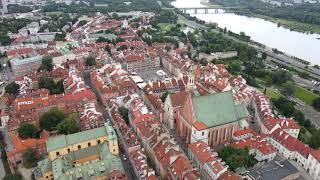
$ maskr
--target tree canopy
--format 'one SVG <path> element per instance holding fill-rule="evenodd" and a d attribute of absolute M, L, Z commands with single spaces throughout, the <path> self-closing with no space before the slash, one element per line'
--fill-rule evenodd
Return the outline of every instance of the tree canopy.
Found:
<path fill-rule="evenodd" d="M 240 167 L 252 167 L 257 162 L 253 156 L 249 154 L 249 150 L 247 149 L 237 149 L 230 146 L 227 146 L 225 147 L 219 151 L 218 150 L 219 157 L 223 159 L 223 161 L 225 161 L 228 166 L 229 164 L 230 169 L 234 171 L 235 170 Z"/>
<path fill-rule="evenodd" d="M 49 90 L 50 92 L 50 94 L 59 94 L 64 92 L 63 80 L 61 80 L 56 83 L 54 82 L 52 78 L 44 76 L 38 79 L 38 88 L 44 88 Z"/>
<path fill-rule="evenodd" d="M 35 167 L 37 164 L 38 159 L 37 154 L 34 149 L 30 148 L 29 148 L 25 150 L 22 154 L 23 163 L 24 167 L 29 168 Z"/>
<path fill-rule="evenodd" d="M 56 130 L 57 125 L 64 120 L 65 116 L 63 112 L 60 111 L 56 108 L 54 108 L 44 113 L 40 116 L 40 128 L 43 129 L 50 131 L 55 130 Z"/>
<path fill-rule="evenodd" d="M 315 109 L 320 110 L 320 97 L 317 97 L 317 98 L 313 100 L 312 105 Z"/>
<path fill-rule="evenodd" d="M 14 82 L 12 82 L 5 87 L 5 92 L 12 95 L 17 95 L 19 91 L 19 87 L 20 89 L 19 85 Z"/>
<path fill-rule="evenodd" d="M 294 87 L 295 89 L 294 84 L 292 81 L 289 81 L 287 82 L 284 84 L 283 83 L 282 93 L 287 96 L 292 96 L 294 93 Z"/>
<path fill-rule="evenodd" d="M 42 58 L 42 63 L 40 67 L 39 66 L 39 70 L 43 70 L 50 71 L 52 70 L 54 65 L 53 64 L 53 60 L 51 56 L 46 56 Z"/>
<path fill-rule="evenodd" d="M 55 41 L 65 41 L 66 34 L 64 33 L 57 33 L 55 36 Z"/>
<path fill-rule="evenodd" d="M 291 73 L 285 70 L 278 70 L 272 73 L 272 83 L 279 85 L 285 83 L 290 80 L 291 80 L 292 76 L 293 75 L 289 74 Z"/>
<path fill-rule="evenodd" d="M 72 134 L 80 131 L 79 125 L 77 123 L 74 118 L 70 117 L 67 117 L 66 119 L 58 124 L 57 127 L 58 132 L 62 134 Z"/>
<path fill-rule="evenodd" d="M 169 92 L 166 92 L 162 94 L 161 99 L 162 102 L 166 102 L 165 101 L 169 94 Z"/>
<path fill-rule="evenodd" d="M 6 176 L 2 179 L 5 180 L 22 180 L 22 176 L 19 174 L 6 174 Z"/>
<path fill-rule="evenodd" d="M 22 139 L 31 138 L 35 138 L 37 135 L 37 129 L 35 125 L 33 124 L 28 123 L 24 123 L 19 126 L 18 131 L 19 137 L 24 138 Z"/>
<path fill-rule="evenodd" d="M 122 106 L 118 108 L 119 113 L 125 121 L 128 125 L 129 123 L 129 115 L 128 117 L 129 110 L 126 108 Z"/>
<path fill-rule="evenodd" d="M 88 57 L 87 57 L 86 61 L 86 65 L 89 66 L 91 66 L 96 65 L 96 61 L 94 57 L 90 56 Z"/>

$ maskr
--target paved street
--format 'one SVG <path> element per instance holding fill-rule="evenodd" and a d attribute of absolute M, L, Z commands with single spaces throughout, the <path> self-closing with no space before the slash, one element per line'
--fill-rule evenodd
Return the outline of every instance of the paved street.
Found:
<path fill-rule="evenodd" d="M 90 79 L 90 70 L 85 70 L 87 71 L 84 71 L 83 75 L 85 83 L 87 86 L 91 87 L 91 88 L 96 95 L 97 97 L 98 105 L 105 120 L 105 121 L 109 120 L 109 121 L 114 128 L 114 123 L 111 119 L 109 114 L 101 100 L 97 91 L 92 85 Z M 119 155 L 126 175 L 128 179 L 129 180 L 133 180 L 134 174 L 134 173 L 130 167 L 131 167 L 131 163 L 127 160 L 126 161 L 123 159 L 123 155 L 124 153 L 121 147 L 122 147 L 122 143 L 121 145 L 119 140 L 119 147 L 120 151 Z"/>

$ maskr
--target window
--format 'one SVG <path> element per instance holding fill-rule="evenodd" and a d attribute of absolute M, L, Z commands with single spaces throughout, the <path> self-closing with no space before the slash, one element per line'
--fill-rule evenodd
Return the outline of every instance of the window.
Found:
<path fill-rule="evenodd" d="M 205 134 L 205 132 L 202 132 L 202 136 L 206 135 Z"/>
<path fill-rule="evenodd" d="M 219 141 L 218 140 L 218 136 L 219 134 L 217 129 L 215 132 L 215 142 Z"/>
<path fill-rule="evenodd" d="M 99 140 L 97 142 L 99 145 L 101 141 Z"/>
<path fill-rule="evenodd" d="M 227 140 L 227 128 L 225 128 L 224 131 L 224 140 Z"/>
<path fill-rule="evenodd" d="M 90 141 L 88 144 L 88 147 L 92 146 L 91 145 Z"/>
<path fill-rule="evenodd" d="M 57 157 L 60 153 L 58 152 L 56 152 Z"/>
<path fill-rule="evenodd" d="M 69 154 L 70 150 L 70 149 L 68 148 L 67 150 Z"/>
<path fill-rule="evenodd" d="M 78 150 L 81 149 L 81 145 L 78 145 Z"/>
<path fill-rule="evenodd" d="M 194 134 L 196 134 L 196 130 L 194 130 Z"/>

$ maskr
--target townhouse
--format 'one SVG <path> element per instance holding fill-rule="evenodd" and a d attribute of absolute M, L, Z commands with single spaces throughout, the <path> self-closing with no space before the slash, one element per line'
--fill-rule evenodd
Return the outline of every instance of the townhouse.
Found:
<path fill-rule="evenodd" d="M 201 141 L 200 141 L 189 144 L 188 145 L 188 157 L 194 162 L 196 166 L 199 170 L 201 177 L 201 179 L 208 180 L 213 180 L 217 179 L 228 170 L 228 166 L 224 165 L 222 164 L 224 164 L 219 157 L 218 157 L 216 152 L 209 148 L 207 144 Z"/>

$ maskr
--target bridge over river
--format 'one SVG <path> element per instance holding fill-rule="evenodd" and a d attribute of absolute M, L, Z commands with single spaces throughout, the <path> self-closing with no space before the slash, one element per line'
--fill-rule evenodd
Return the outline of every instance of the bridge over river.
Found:
<path fill-rule="evenodd" d="M 194 14 L 198 14 L 200 13 L 205 14 L 209 14 L 209 13 L 213 14 L 215 13 L 219 13 L 219 10 L 223 9 L 227 10 L 225 9 L 233 9 L 236 7 L 184 7 L 180 8 L 177 8 L 184 13 L 190 12 L 190 11 L 194 13 Z"/>

